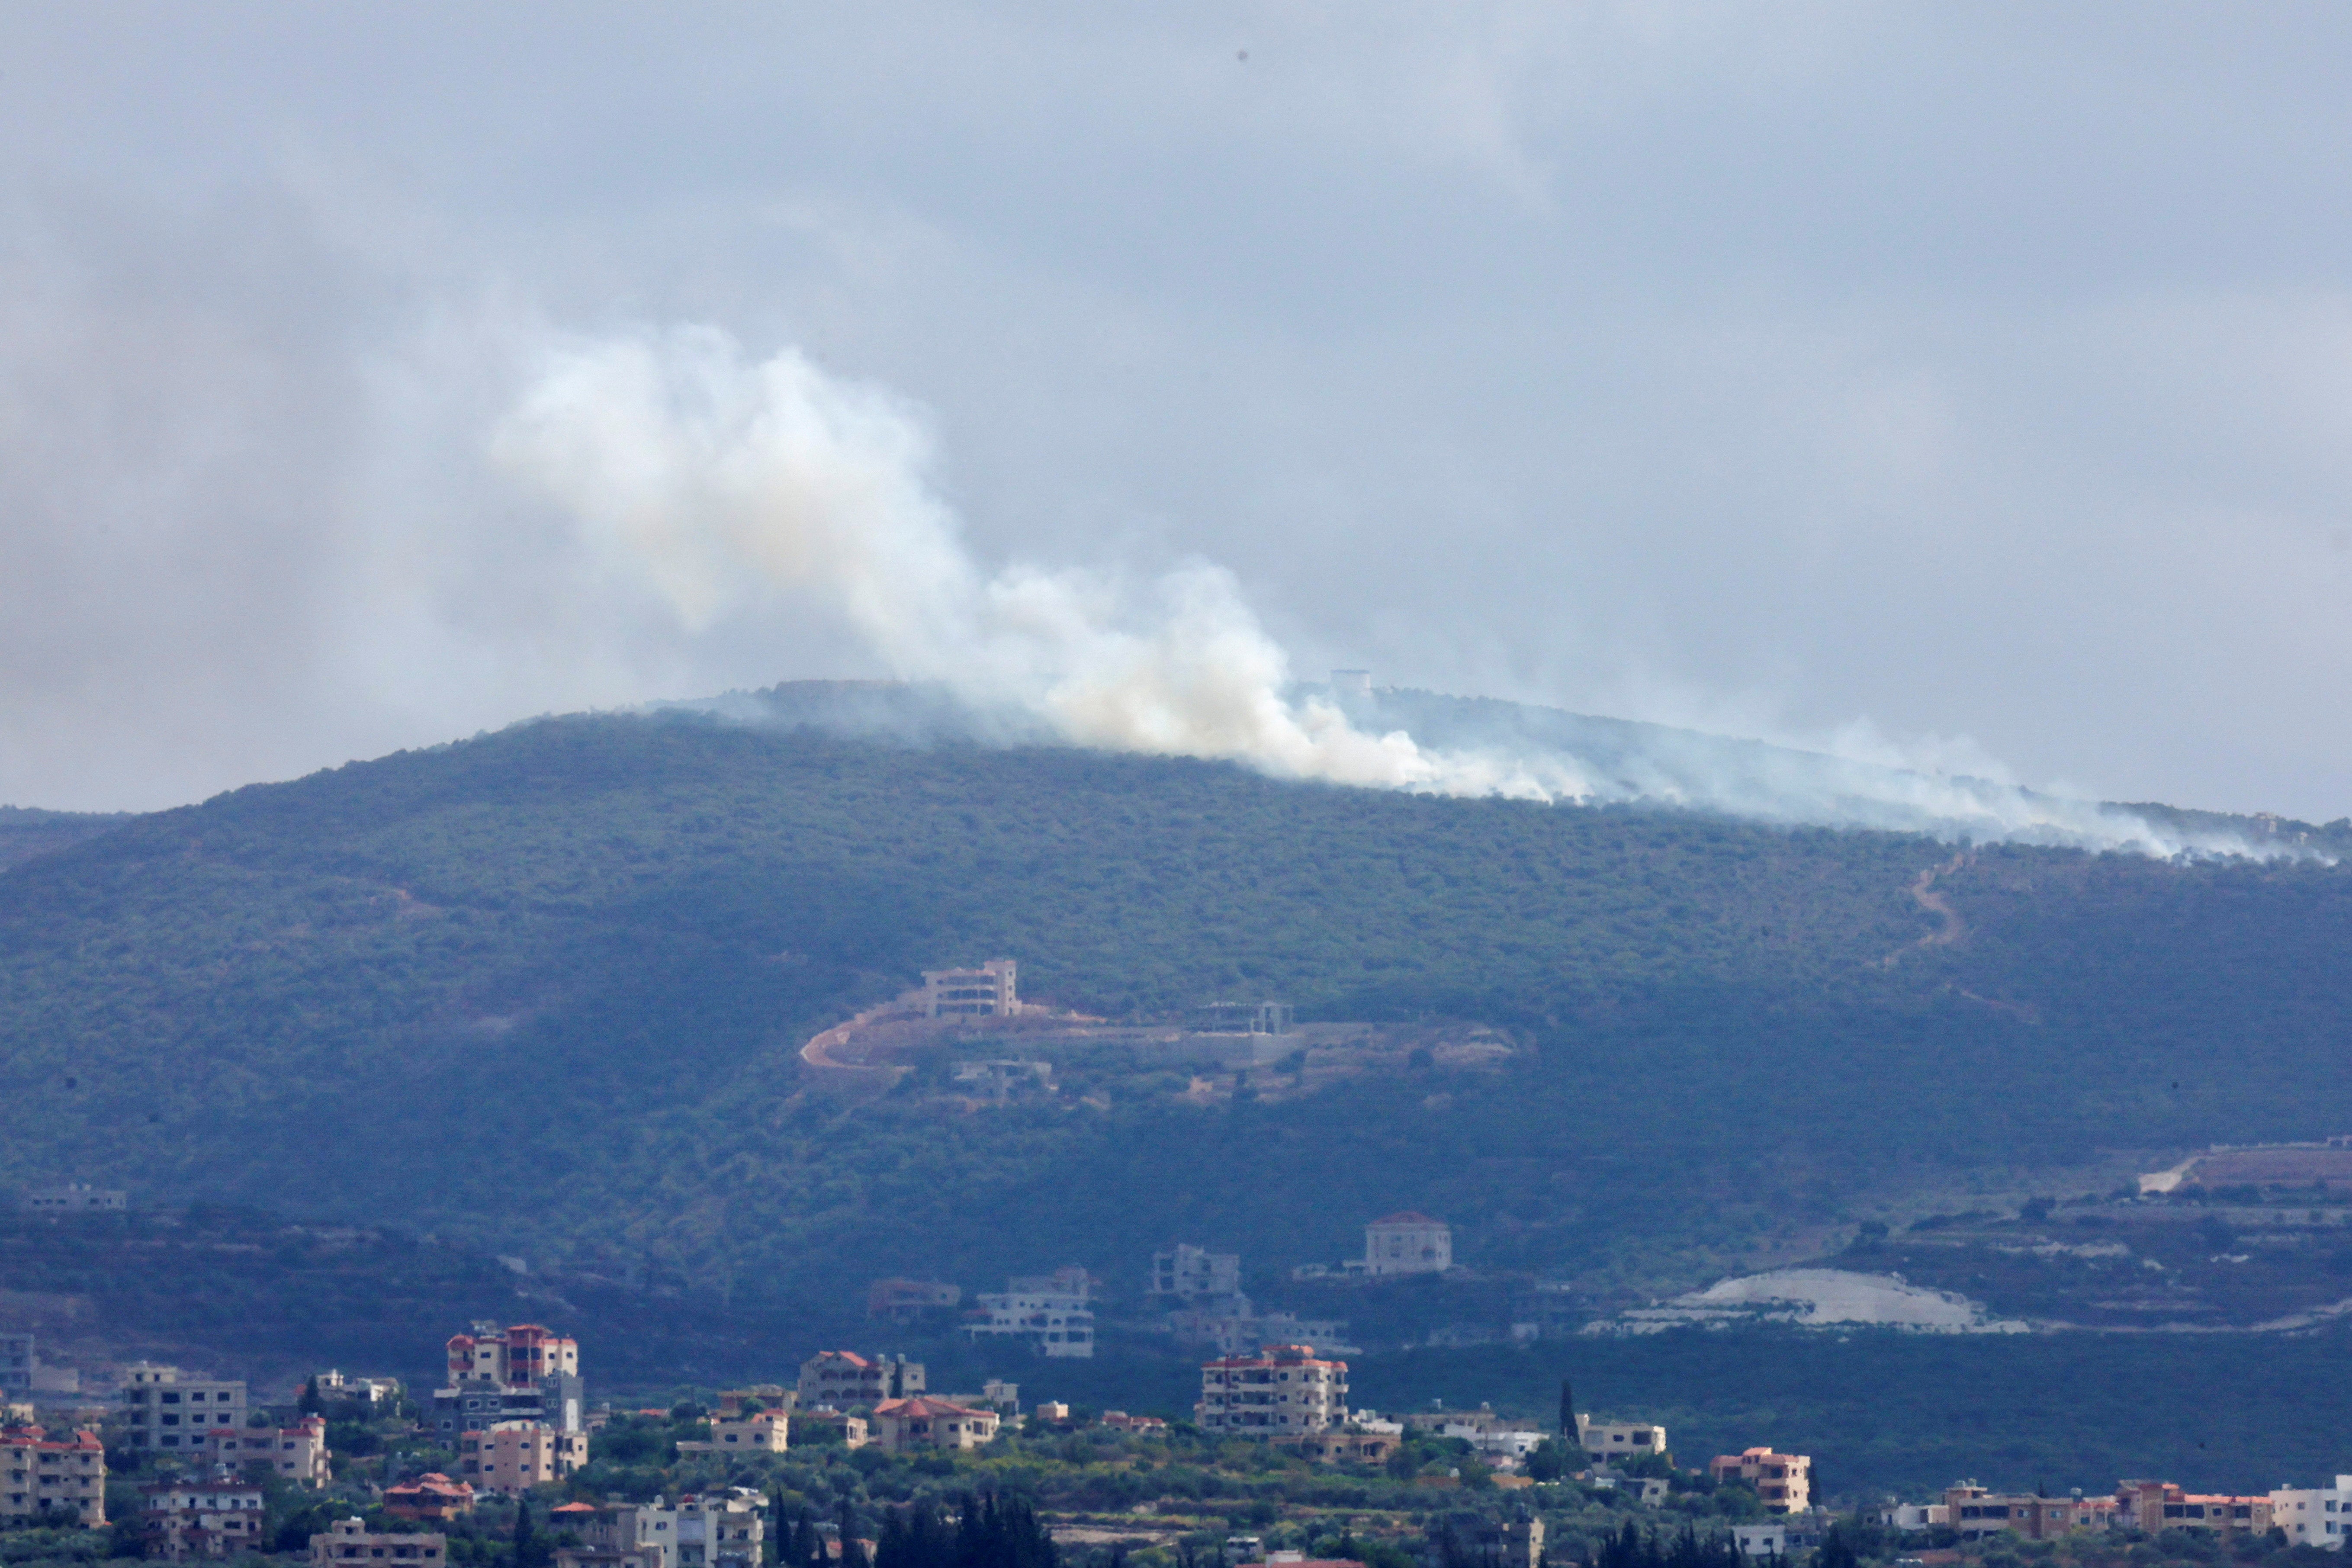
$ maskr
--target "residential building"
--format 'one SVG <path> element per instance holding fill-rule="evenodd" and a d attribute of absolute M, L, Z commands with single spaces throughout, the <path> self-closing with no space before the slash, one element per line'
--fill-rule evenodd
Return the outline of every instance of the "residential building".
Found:
<path fill-rule="evenodd" d="M 26 1212 L 47 1215 L 99 1213 L 121 1213 L 127 1209 L 127 1194 L 124 1190 L 97 1188 L 84 1183 L 28 1189 L 23 1195 L 21 1206 Z"/>
<path fill-rule="evenodd" d="M 1578 1442 L 1591 1462 L 1597 1464 L 1619 1464 L 1651 1454 L 1665 1455 L 1668 1447 L 1666 1430 L 1663 1426 L 1643 1423 L 1599 1423 L 1580 1413 L 1576 1417 Z"/>
<path fill-rule="evenodd" d="M 579 1503 L 562 1505 L 551 1512 L 551 1526 L 578 1531 L 582 1546 L 558 1550 L 557 1568 L 677 1568 L 677 1512 L 657 1501 L 652 1505 L 611 1505 L 601 1508 Z"/>
<path fill-rule="evenodd" d="M 204 1379 L 184 1375 L 177 1367 L 138 1362 L 125 1369 L 121 1395 L 128 1447 L 143 1449 L 183 1450 L 205 1447 L 206 1435 L 218 1428 L 244 1429 L 247 1420 L 247 1385 L 243 1381 Z"/>
<path fill-rule="evenodd" d="M 32 1333 L 0 1331 L 0 1403 L 13 1395 L 29 1394 L 32 1390 L 35 1362 L 35 1342 Z"/>
<path fill-rule="evenodd" d="M 455 1480 L 441 1472 L 429 1472 L 386 1488 L 383 1493 L 385 1511 L 395 1517 L 422 1521 L 439 1521 L 458 1519 L 472 1510 L 478 1496 L 472 1484 Z"/>
<path fill-rule="evenodd" d="M 680 1441 L 676 1445 L 679 1452 L 781 1453 L 787 1451 L 790 1415 L 783 1410 L 765 1410 L 747 1415 L 719 1415 L 710 1421 L 710 1438 L 701 1441 Z"/>
<path fill-rule="evenodd" d="M 2169 1529 L 2185 1529 L 2226 1533 L 2267 1531 L 2273 1524 L 2273 1506 L 2269 1496 L 2238 1496 L 2221 1494 L 2188 1494 L 2177 1484 L 2149 1480 L 2126 1480 L 2119 1483 L 2116 1499 L 2124 1521 L 2153 1536 Z"/>
<path fill-rule="evenodd" d="M 1164 1432 L 1170 1424 L 1162 1417 L 1131 1415 L 1122 1410 L 1107 1410 L 1098 1417 L 1097 1424 L 1109 1430 L 1129 1433 L 1145 1433 Z"/>
<path fill-rule="evenodd" d="M 1203 1298 L 1168 1314 L 1164 1323 L 1179 1343 L 1232 1355 L 1268 1342 L 1307 1342 L 1336 1355 L 1360 1354 L 1360 1350 L 1347 1340 L 1349 1325 L 1347 1320 L 1307 1320 L 1287 1310 L 1258 1314 L 1246 1296 Z"/>
<path fill-rule="evenodd" d="M 1717 1482 L 1742 1481 L 1755 1489 L 1767 1512 L 1780 1514 L 1805 1513 L 1811 1508 L 1810 1484 L 1811 1460 L 1809 1457 L 1780 1454 L 1768 1447 L 1751 1447 L 1737 1455 L 1718 1456 L 1710 1461 L 1709 1472 Z M 1658 1443 L 1663 1446 L 1663 1429 L 1658 1429 Z"/>
<path fill-rule="evenodd" d="M 868 1287 L 867 1315 L 898 1322 L 914 1322 L 928 1313 L 950 1310 L 961 1305 L 961 1287 L 949 1282 L 905 1279 L 890 1279 L 873 1281 Z"/>
<path fill-rule="evenodd" d="M 76 1431 L 69 1439 L 50 1440 L 44 1427 L 27 1425 L 0 1429 L 0 1524 L 25 1524 L 41 1514 L 72 1513 L 85 1529 L 105 1526 L 104 1497 L 107 1470 L 103 1447 L 94 1431 Z"/>
<path fill-rule="evenodd" d="M 969 1449 L 994 1441 L 1003 1419 L 995 1410 L 963 1405 L 941 1399 L 918 1396 L 905 1399 L 886 1400 L 875 1407 L 870 1423 L 873 1440 L 887 1452 L 901 1452 L 923 1447 Z"/>
<path fill-rule="evenodd" d="M 346 1375 L 334 1368 L 313 1373 L 312 1379 L 321 1401 L 346 1401 L 373 1407 L 397 1403 L 402 1388 L 399 1379 L 386 1377 L 357 1377 Z"/>
<path fill-rule="evenodd" d="M 2036 1541 L 2052 1539 L 2084 1529 L 2112 1527 L 2119 1514 L 2119 1500 L 2110 1497 L 2084 1498 L 2078 1493 L 2055 1498 L 2027 1494 L 1996 1494 L 1971 1483 L 1962 1483 L 1946 1489 L 1941 1521 L 1956 1529 L 1964 1541 L 1982 1540 L 2005 1533 Z"/>
<path fill-rule="evenodd" d="M 1302 1458 L 1327 1464 L 1348 1463 L 1381 1466 L 1402 1446 L 1402 1436 L 1394 1433 L 1362 1430 L 1352 1425 L 1346 1427 L 1307 1432 L 1288 1436 L 1277 1436 L 1268 1440 L 1273 1447 L 1295 1452 Z"/>
<path fill-rule="evenodd" d="M 925 1013 L 929 1017 L 970 1016 L 1009 1016 L 1021 1011 L 1016 990 L 1016 963 L 1011 958 L 992 959 L 978 968 L 923 972 Z"/>
<path fill-rule="evenodd" d="M 1950 1508 L 1945 1504 L 1908 1504 L 1891 1501 L 1877 1510 L 1876 1519 L 1883 1525 L 1900 1531 L 1913 1531 L 1950 1524 Z"/>
<path fill-rule="evenodd" d="M 1517 1469 L 1529 1453 L 1544 1441 L 1547 1436 L 1531 1424 L 1487 1425 L 1460 1422 L 1440 1426 L 1438 1435 L 1463 1439 L 1489 1465 L 1501 1469 Z"/>
<path fill-rule="evenodd" d="M 965 1091 L 1002 1104 L 1029 1090 L 1050 1091 L 1053 1086 L 1053 1068 L 1050 1061 L 1021 1058 L 1003 1058 L 960 1062 L 953 1068 L 953 1081 Z"/>
<path fill-rule="evenodd" d="M 830 1441 L 830 1429 L 838 1428 L 843 1447 L 851 1450 L 861 1448 L 870 1440 L 868 1422 L 863 1417 L 836 1410 L 821 1408 L 816 1410 L 795 1412 L 790 1419 L 803 1431 L 803 1441 Z M 816 1428 L 816 1434 L 812 1434 L 809 1428 Z"/>
<path fill-rule="evenodd" d="M 287 1428 L 219 1426 L 189 1439 L 200 1462 L 225 1467 L 232 1473 L 244 1475 L 253 1464 L 265 1464 L 278 1476 L 291 1483 L 315 1488 L 325 1487 L 331 1479 L 331 1456 L 327 1447 L 325 1420 L 311 1415 Z"/>
<path fill-rule="evenodd" d="M 2276 1489 L 2270 1493 L 2272 1524 L 2284 1533 L 2290 1545 L 2307 1545 L 2327 1550 L 2343 1550 L 2347 1536 L 2352 1536 L 2352 1475 L 2338 1475 L 2330 1489 Z"/>
<path fill-rule="evenodd" d="M 980 1294 L 977 1310 L 961 1329 L 974 1342 L 983 1336 L 1027 1339 L 1033 1351 L 1050 1358 L 1091 1359 L 1095 1346 L 1095 1318 L 1089 1303 L 1095 1281 L 1083 1268 L 1069 1265 L 1048 1276 L 1010 1278 L 1005 1292 Z"/>
<path fill-rule="evenodd" d="M 849 1351 L 824 1351 L 802 1363 L 796 1393 L 798 1407 L 805 1411 L 826 1405 L 837 1410 L 870 1408 L 887 1400 L 914 1396 L 925 1391 L 924 1363 L 908 1362 L 904 1356 L 877 1355 L 869 1358 Z"/>
<path fill-rule="evenodd" d="M 1266 1437 L 1327 1430 L 1347 1425 L 1347 1362 L 1317 1358 L 1311 1345 L 1266 1345 L 1255 1355 L 1229 1356 L 1208 1362 L 1202 1368 L 1202 1396 L 1195 1407 L 1196 1424 L 1206 1430 Z"/>
<path fill-rule="evenodd" d="M 432 1395 L 431 1427 L 454 1443 L 458 1434 L 485 1430 L 503 1421 L 541 1422 L 566 1435 L 584 1434 L 585 1385 L 581 1377 L 577 1342 L 533 1323 L 504 1327 L 486 1321 L 473 1324 L 470 1331 L 453 1336 L 447 1343 L 448 1385 Z"/>
<path fill-rule="evenodd" d="M 453 1386 L 485 1384 L 512 1388 L 533 1388 L 545 1377 L 565 1374 L 577 1376 L 580 1373 L 578 1342 L 536 1324 L 513 1325 L 501 1330 L 493 1322 L 477 1322 L 470 1332 L 453 1336 L 447 1345 L 448 1378 Z"/>
<path fill-rule="evenodd" d="M 1784 1559 L 1788 1556 L 1788 1527 L 1784 1524 L 1768 1525 L 1739 1523 L 1732 1527 L 1731 1535 L 1740 1556 Z"/>
<path fill-rule="evenodd" d="M 173 1562 L 248 1555 L 264 1551 L 264 1491 L 258 1484 L 236 1481 L 217 1474 L 211 1479 L 187 1478 L 143 1487 L 142 1523 L 149 1556 Z"/>
<path fill-rule="evenodd" d="M 721 1495 L 681 1497 L 676 1511 L 677 1550 L 679 1568 L 761 1568 L 765 1525 L 766 1500 L 757 1489 L 745 1488 Z"/>
<path fill-rule="evenodd" d="M 1664 1501 L 1671 1491 L 1671 1482 L 1661 1477 L 1636 1477 L 1605 1465 L 1594 1467 L 1585 1473 L 1584 1483 L 1590 1489 L 1613 1491 L 1631 1498 L 1645 1506 L 1657 1506 Z"/>
<path fill-rule="evenodd" d="M 1543 1545 L 1545 1531 L 1542 1521 L 1522 1510 L 1519 1517 L 1507 1521 L 1491 1520 L 1473 1512 L 1450 1513 L 1431 1535 L 1439 1545 L 1438 1560 L 1465 1564 L 1474 1568 L 1537 1568 L 1544 1560 Z"/>
<path fill-rule="evenodd" d="M 461 1477 L 480 1491 L 510 1496 L 564 1477 L 586 1464 L 588 1442 L 586 1432 L 564 1432 L 545 1422 L 501 1419 L 482 1429 L 464 1432 L 459 1442 Z"/>
<path fill-rule="evenodd" d="M 798 1403 L 797 1392 L 779 1385 L 762 1384 L 741 1389 L 721 1391 L 718 1395 L 719 1416 L 735 1418 L 761 1410 L 772 1412 L 791 1412 Z M 747 1411 L 747 1405 L 757 1407 Z"/>
<path fill-rule="evenodd" d="M 1367 1226 L 1364 1272 L 1374 1277 L 1444 1271 L 1453 1266 L 1451 1230 L 1446 1223 L 1413 1211 L 1402 1211 L 1371 1222 Z"/>
<path fill-rule="evenodd" d="M 446 1536 L 436 1533 L 395 1533 L 369 1531 L 362 1519 L 355 1516 L 333 1521 L 328 1531 L 310 1537 L 311 1568 L 374 1568 L 379 1563 L 389 1568 L 446 1568 Z"/>
<path fill-rule="evenodd" d="M 1238 1253 L 1214 1253 L 1191 1244 L 1179 1244 L 1171 1250 L 1154 1253 L 1149 1293 L 1158 1296 L 1172 1296 L 1189 1302 L 1198 1298 L 1236 1297 L 1241 1293 L 1241 1258 Z"/>

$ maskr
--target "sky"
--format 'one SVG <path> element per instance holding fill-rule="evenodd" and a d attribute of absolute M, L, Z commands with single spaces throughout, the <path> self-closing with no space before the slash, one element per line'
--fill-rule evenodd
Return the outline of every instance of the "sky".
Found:
<path fill-rule="evenodd" d="M 1378 682 L 1493 695 L 1987 773 L 2084 795 L 2330 819 L 2352 813 L 2352 221 L 2351 14 L 2329 7 L 1597 5 L 357 6 L 0 4 L 0 803 L 145 809 L 554 712 L 814 678 L 907 673 L 827 586 L 713 556 L 695 596 L 599 528 L 593 495 L 518 470 L 514 432 L 555 365 L 618 343 L 725 342 L 747 363 L 805 363 L 869 412 L 975 569 L 1153 583 L 1220 568 L 1299 677 L 1368 667 Z"/>

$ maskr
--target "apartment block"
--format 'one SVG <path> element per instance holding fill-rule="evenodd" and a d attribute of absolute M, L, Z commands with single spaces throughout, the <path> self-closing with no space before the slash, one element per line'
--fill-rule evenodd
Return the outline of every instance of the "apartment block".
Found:
<path fill-rule="evenodd" d="M 537 1485 L 558 1480 L 586 1464 L 588 1442 L 586 1432 L 563 1432 L 546 1422 L 503 1419 L 479 1430 L 464 1432 L 459 1441 L 460 1478 L 482 1492 L 513 1496 Z"/>
<path fill-rule="evenodd" d="M 1196 1424 L 1209 1431 L 1266 1437 L 1327 1430 L 1347 1424 L 1348 1364 L 1343 1361 L 1318 1359 L 1309 1345 L 1267 1345 L 1255 1355 L 1223 1357 L 1202 1366 L 1202 1394 L 1195 1408 Z"/>
<path fill-rule="evenodd" d="M 1009 1016 L 1020 1011 L 1016 984 L 1017 965 L 1012 958 L 992 959 L 977 968 L 923 972 L 925 1012 L 929 1017 L 976 1016 Z"/>
<path fill-rule="evenodd" d="M 998 1435 L 1002 1418 L 995 1410 L 970 1407 L 937 1398 L 919 1397 L 885 1401 L 875 1407 L 869 1425 L 873 1441 L 887 1453 L 923 1448 L 971 1449 L 993 1441 Z"/>
<path fill-rule="evenodd" d="M 679 1568 L 761 1568 L 765 1529 L 766 1499 L 755 1489 L 735 1489 L 723 1495 L 682 1496 L 676 1510 L 677 1550 Z"/>
<path fill-rule="evenodd" d="M 219 1479 L 185 1479 L 142 1487 L 142 1527 L 149 1556 L 173 1562 L 245 1556 L 264 1551 L 264 1490 L 257 1484 Z"/>
<path fill-rule="evenodd" d="M 45 1428 L 35 1425 L 0 1428 L 0 1525 L 23 1525 L 44 1512 L 72 1512 L 85 1529 L 105 1526 L 104 1498 L 107 1469 L 103 1447 L 95 1432 L 77 1431 L 68 1438 L 51 1440 Z"/>
<path fill-rule="evenodd" d="M 387 1377 L 362 1377 L 347 1375 L 333 1368 L 313 1373 L 312 1381 L 322 1401 L 346 1401 L 373 1407 L 397 1403 L 403 1384 L 398 1379 Z"/>
<path fill-rule="evenodd" d="M 1809 1457 L 1779 1454 L 1768 1447 L 1752 1447 L 1738 1455 L 1718 1456 L 1710 1462 L 1709 1472 L 1718 1483 L 1734 1480 L 1745 1482 L 1757 1492 L 1767 1512 L 1783 1514 L 1806 1513 L 1811 1507 L 1810 1479 L 1811 1462 Z"/>
<path fill-rule="evenodd" d="M 950 1282 L 898 1278 L 876 1280 L 868 1286 L 867 1310 L 870 1317 L 900 1322 L 916 1321 L 928 1313 L 951 1310 L 961 1303 L 961 1287 Z"/>
<path fill-rule="evenodd" d="M 676 1445 L 680 1453 L 707 1452 L 737 1453 L 782 1453 L 787 1451 L 790 1415 L 783 1410 L 764 1410 L 747 1415 L 719 1415 L 710 1421 L 710 1438 L 701 1441 L 680 1441 Z"/>
<path fill-rule="evenodd" d="M 20 1204 L 25 1212 L 49 1216 L 97 1213 L 121 1213 L 127 1211 L 127 1191 L 98 1188 L 86 1184 L 70 1184 L 26 1190 Z"/>
<path fill-rule="evenodd" d="M 447 1345 L 448 1378 L 452 1386 L 481 1384 L 517 1388 L 535 1387 L 543 1378 L 559 1375 L 578 1376 L 580 1370 L 578 1342 L 536 1324 L 513 1325 L 501 1330 L 493 1322 L 477 1322 L 469 1332 L 453 1336 Z"/>
<path fill-rule="evenodd" d="M 446 1568 L 446 1536 L 436 1533 L 387 1533 L 368 1531 L 362 1518 L 352 1517 L 331 1522 L 329 1531 L 309 1538 L 311 1568 Z"/>
<path fill-rule="evenodd" d="M 1085 1268 L 1070 1265 L 1048 1276 L 1012 1277 L 1004 1292 L 980 1294 L 977 1312 L 961 1330 L 973 1342 L 983 1337 L 1024 1338 L 1037 1353 L 1054 1359 L 1091 1359 L 1095 1347 L 1095 1317 L 1090 1305 L 1093 1279 Z"/>
<path fill-rule="evenodd" d="M 2110 1528 L 2119 1516 L 2118 1500 L 2112 1497 L 2085 1498 L 2079 1495 L 2054 1498 L 2023 1494 L 1997 1494 L 1967 1483 L 1946 1489 L 1941 1521 L 1956 1529 L 1963 1540 L 1977 1541 L 2005 1533 L 2037 1541 L 2052 1539 L 2081 1530 Z"/>
<path fill-rule="evenodd" d="M 29 1394 L 32 1390 L 35 1361 L 35 1342 L 32 1333 L 0 1331 L 0 1404 L 12 1397 Z"/>
<path fill-rule="evenodd" d="M 661 1506 L 614 1505 L 600 1507 L 572 1502 L 552 1510 L 550 1521 L 554 1528 L 577 1531 L 582 1546 L 557 1551 L 557 1568 L 678 1568 L 678 1510 Z"/>
<path fill-rule="evenodd" d="M 209 1432 L 221 1428 L 244 1429 L 247 1418 L 247 1385 L 243 1381 L 205 1379 L 184 1375 L 177 1367 L 137 1362 L 125 1370 L 121 1396 L 128 1447 L 145 1449 L 183 1450 L 205 1447 Z"/>
<path fill-rule="evenodd" d="M 1643 1423 L 1598 1423 L 1580 1414 L 1576 1416 L 1578 1441 L 1590 1461 L 1596 1464 L 1619 1464 L 1652 1454 L 1664 1455 L 1668 1450 L 1666 1429 L 1663 1426 Z"/>
<path fill-rule="evenodd" d="M 2223 1494 L 2189 1494 L 2176 1484 L 2148 1480 L 2126 1480 L 2119 1483 L 2116 1499 L 2124 1521 L 2153 1536 L 2168 1529 L 2185 1529 L 2226 1533 L 2267 1531 L 2273 1524 L 2272 1500 L 2267 1496 L 2238 1496 Z"/>
<path fill-rule="evenodd" d="M 273 1473 L 290 1483 L 321 1489 L 331 1480 L 331 1456 L 327 1446 L 325 1420 L 312 1415 L 287 1428 L 219 1426 L 200 1435 L 191 1435 L 187 1446 L 196 1450 L 193 1458 L 205 1464 L 226 1467 L 234 1474 L 244 1475 L 254 1464 L 266 1464 Z"/>
<path fill-rule="evenodd" d="M 1241 1293 L 1242 1258 L 1236 1253 L 1214 1253 L 1195 1246 L 1181 1243 L 1171 1250 L 1153 1254 L 1150 1294 L 1175 1297 L 1188 1301 L 1197 1298 L 1235 1297 Z"/>
<path fill-rule="evenodd" d="M 836 1410 L 873 1407 L 886 1400 L 922 1394 L 926 1387 L 924 1363 L 908 1362 L 904 1356 L 864 1356 L 849 1351 L 824 1351 L 802 1363 L 796 1391 L 798 1408 L 804 1411 L 825 1405 Z"/>
<path fill-rule="evenodd" d="M 1402 1211 L 1374 1221 L 1366 1226 L 1365 1274 L 1386 1276 L 1443 1271 L 1453 1267 L 1451 1230 L 1447 1223 L 1413 1211 Z"/>
<path fill-rule="evenodd" d="M 2333 1487 L 2318 1489 L 2275 1489 L 2269 1494 L 2273 1527 L 2283 1531 L 2290 1545 L 2306 1545 L 2327 1550 L 2343 1550 L 2347 1536 L 2352 1536 L 2352 1475 L 2338 1475 Z"/>

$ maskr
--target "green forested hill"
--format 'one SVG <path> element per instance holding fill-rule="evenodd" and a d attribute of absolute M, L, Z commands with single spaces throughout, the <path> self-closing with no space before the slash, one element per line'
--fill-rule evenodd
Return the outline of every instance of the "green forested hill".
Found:
<path fill-rule="evenodd" d="M 1951 847 L 1903 835 L 1774 830 L 1671 812 L 1447 800 L 1276 783 L 1231 767 L 1050 749 L 901 743 L 677 715 L 554 720 L 150 816 L 0 874 L 0 1182 L 105 1178 L 154 1197 L 205 1196 L 408 1226 L 556 1264 L 624 1251 L 738 1295 L 804 1304 L 813 1322 L 854 1312 L 865 1279 L 904 1269 L 985 1288 L 1002 1272 L 1079 1260 L 1119 1281 L 1173 1237 L 1241 1246 L 1258 1268 L 1340 1257 L 1370 1213 L 1412 1205 L 1453 1218 L 1464 1262 L 1578 1278 L 1598 1297 L 1740 1257 L 1757 1240 L 1832 1221 L 1865 1189 L 1938 1173 L 2212 1141 L 2345 1131 L 2352 1083 L 2352 873 L 2308 865 L 2176 864 L 2052 851 L 1987 849 L 1936 883 L 1960 920 L 1958 941 L 1911 889 Z M 1421 1069 L 1276 1102 L 1200 1108 L 1141 1079 L 1076 1100 L 960 1115 L 904 1095 L 853 1110 L 802 1090 L 795 1051 L 805 1037 L 941 962 L 1019 957 L 1025 994 L 1116 1016 L 1166 1016 L 1227 994 L 1285 995 L 1320 1017 L 1475 1017 L 1528 1045 L 1501 1075 Z"/>

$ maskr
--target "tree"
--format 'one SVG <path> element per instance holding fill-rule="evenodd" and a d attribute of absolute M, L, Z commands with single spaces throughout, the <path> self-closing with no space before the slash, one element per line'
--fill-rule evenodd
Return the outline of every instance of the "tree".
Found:
<path fill-rule="evenodd" d="M 320 1393 L 317 1376 L 314 1374 L 306 1380 L 298 1404 L 299 1413 L 306 1416 L 323 1413 L 323 1403 Z"/>
<path fill-rule="evenodd" d="M 1572 1442 L 1577 1438 L 1577 1427 L 1572 1392 L 1570 1380 L 1563 1377 L 1560 1384 L 1559 1416 L 1559 1433 L 1562 1439 Z"/>
<path fill-rule="evenodd" d="M 520 1496 L 518 1500 L 512 1535 L 512 1547 L 515 1568 L 536 1568 L 539 1555 L 529 1498 Z"/>
<path fill-rule="evenodd" d="M 1858 1568 L 1857 1555 L 1840 1525 L 1832 1522 L 1814 1559 L 1814 1568 Z"/>
<path fill-rule="evenodd" d="M 839 1547 L 838 1568 L 868 1568 L 862 1548 L 858 1544 L 855 1514 L 850 1501 L 845 1498 L 840 1503 L 838 1512 Z"/>

